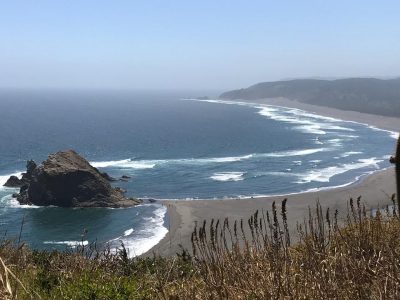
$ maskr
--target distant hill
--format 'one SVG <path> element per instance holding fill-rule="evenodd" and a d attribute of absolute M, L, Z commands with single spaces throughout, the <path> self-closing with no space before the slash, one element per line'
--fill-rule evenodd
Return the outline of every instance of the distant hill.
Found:
<path fill-rule="evenodd" d="M 384 80 L 371 78 L 352 78 L 348 79 L 329 80 L 307 79 L 302 79 L 272 82 L 267 82 L 259 83 L 244 89 L 235 90 L 226 92 L 220 95 L 220 99 L 228 99 L 233 100 L 237 99 L 248 100 L 253 100 L 257 99 L 283 97 L 301 102 L 341 109 L 390 116 L 400 117 L 400 78 Z"/>

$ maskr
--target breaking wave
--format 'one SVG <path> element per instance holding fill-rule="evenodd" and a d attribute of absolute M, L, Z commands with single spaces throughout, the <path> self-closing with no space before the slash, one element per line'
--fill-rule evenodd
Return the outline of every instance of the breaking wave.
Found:
<path fill-rule="evenodd" d="M 346 152 L 340 155 L 340 157 L 347 157 L 353 155 L 363 154 L 363 152 L 357 151 L 348 151 L 350 152 Z"/>
<path fill-rule="evenodd" d="M 90 162 L 90 163 L 93 167 L 100 168 L 113 167 L 122 168 L 143 169 L 149 169 L 153 168 L 156 164 L 155 162 L 151 161 L 137 161 L 130 159 L 123 159 L 125 160 L 108 161 L 94 162 Z"/>
<path fill-rule="evenodd" d="M 255 158 L 267 157 L 271 157 L 304 156 L 324 151 L 329 151 L 329 148 L 315 148 L 313 149 L 303 149 L 282 151 L 267 153 L 255 153 L 239 156 L 218 157 L 210 158 L 188 158 L 176 159 L 154 160 L 138 160 L 128 159 L 112 161 L 91 162 L 92 165 L 97 168 L 110 168 L 133 169 L 150 169 L 157 166 L 166 165 L 199 165 L 217 163 L 225 163 L 238 162 Z"/>
<path fill-rule="evenodd" d="M 40 208 L 40 206 L 32 205 L 25 205 L 27 204 L 22 205 L 15 199 L 17 198 L 13 198 L 12 194 L 8 194 L 0 198 L 0 205 L 4 207 L 13 208 L 30 208 L 28 209 Z"/>
<path fill-rule="evenodd" d="M 197 101 L 202 101 L 212 103 L 238 105 L 250 107 L 258 109 L 258 114 L 273 120 L 286 123 L 293 124 L 293 129 L 297 130 L 301 132 L 319 135 L 324 135 L 331 131 L 348 132 L 352 132 L 356 130 L 348 127 L 338 125 L 337 123 L 345 122 L 341 120 L 329 117 L 322 116 L 304 111 L 300 109 L 284 107 L 272 105 L 264 105 L 255 103 L 220 100 L 196 100 Z M 194 100 L 196 99 L 186 99 L 189 100 Z"/>
<path fill-rule="evenodd" d="M 237 156 L 220 157 L 208 158 L 189 158 L 175 159 L 153 160 L 140 160 L 128 159 L 112 161 L 91 162 L 92 166 L 99 168 L 104 168 L 108 167 L 134 169 L 150 169 L 160 165 L 171 164 L 199 164 L 218 163 L 222 163 L 235 162 L 244 160 L 252 158 L 254 154 L 247 154 L 249 155 Z"/>
<path fill-rule="evenodd" d="M 299 175 L 300 179 L 297 183 L 308 183 L 313 181 L 316 182 L 329 182 L 332 177 L 352 170 L 360 169 L 373 166 L 375 169 L 379 169 L 378 163 L 382 162 L 383 160 L 374 157 L 367 159 L 359 159 L 356 163 L 352 163 L 340 164 L 336 166 L 332 166 L 320 169 L 310 171 Z"/>
<path fill-rule="evenodd" d="M 214 173 L 210 178 L 216 181 L 226 182 L 227 181 L 240 181 L 244 179 L 243 177 L 244 173 L 242 172 L 217 172 L 219 173 Z"/>
<path fill-rule="evenodd" d="M 258 114 L 259 114 L 273 120 L 288 123 L 295 125 L 293 128 L 301 132 L 319 135 L 324 135 L 331 131 L 338 132 L 354 132 L 355 130 L 348 127 L 337 125 L 337 123 L 349 123 L 364 125 L 375 131 L 380 131 L 388 133 L 392 138 L 397 139 L 399 136 L 399 132 L 377 128 L 368 124 L 358 122 L 341 120 L 341 119 L 323 116 L 305 111 L 300 109 L 274 105 L 270 105 L 255 103 L 238 101 L 220 100 L 214 100 L 184 99 L 185 100 L 224 104 L 237 105 L 250 107 L 258 109 Z"/>
<path fill-rule="evenodd" d="M 168 209 L 164 206 L 156 205 L 150 205 L 156 208 L 153 212 L 152 217 L 142 218 L 146 221 L 144 229 L 137 230 L 129 229 L 125 231 L 123 235 L 108 242 L 112 245 L 116 245 L 121 242 L 123 243 L 128 252 L 129 257 L 134 257 L 142 254 L 148 251 L 162 240 L 168 232 L 168 229 L 164 225 L 164 218 Z M 117 245 L 115 249 L 119 248 Z"/>
<path fill-rule="evenodd" d="M 85 246 L 89 244 L 90 243 L 86 240 L 82 241 L 44 241 L 43 244 L 63 245 L 65 245 L 69 247 Z"/>
<path fill-rule="evenodd" d="M 134 230 L 135 229 L 131 228 L 125 231 L 124 232 L 124 236 L 128 236 L 132 234 L 134 231 Z"/>
<path fill-rule="evenodd" d="M 326 148 L 317 148 L 313 149 L 310 149 L 294 150 L 277 152 L 265 154 L 262 154 L 262 156 L 271 157 L 283 157 L 302 156 L 310 155 L 312 154 L 324 151 L 328 151 L 328 149 Z"/>

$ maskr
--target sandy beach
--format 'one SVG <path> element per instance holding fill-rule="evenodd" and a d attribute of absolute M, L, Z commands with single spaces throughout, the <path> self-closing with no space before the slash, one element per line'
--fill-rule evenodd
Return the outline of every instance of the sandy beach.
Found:
<path fill-rule="evenodd" d="M 252 100 L 251 102 L 263 104 L 280 106 L 300 109 L 309 112 L 324 116 L 331 117 L 347 121 L 351 121 L 370 125 L 382 129 L 398 132 L 400 131 L 400 118 L 383 116 L 371 114 L 362 113 L 353 111 L 348 111 L 332 108 L 308 104 L 284 98 L 274 98 L 272 99 L 268 99 Z"/>
<path fill-rule="evenodd" d="M 283 199 L 288 198 L 287 202 L 289 226 L 292 236 L 296 236 L 296 226 L 298 222 L 302 222 L 307 215 L 309 207 L 314 208 L 318 200 L 324 210 L 329 207 L 332 211 L 339 210 L 339 218 L 345 218 L 347 210 L 348 200 L 360 196 L 367 209 L 381 207 L 391 204 L 391 195 L 396 192 L 394 168 L 384 169 L 362 178 L 358 182 L 342 187 L 287 195 L 255 198 L 212 200 L 195 200 L 189 201 L 177 200 L 159 201 L 168 208 L 169 232 L 160 242 L 146 254 L 171 255 L 181 251 L 179 245 L 191 251 L 190 237 L 194 227 L 195 222 L 201 223 L 205 220 L 218 219 L 222 220 L 228 217 L 230 221 L 242 219 L 246 220 L 257 210 L 271 210 L 271 206 L 274 201 L 279 205 Z M 398 132 L 400 128 L 400 118 L 393 118 L 323 107 L 305 104 L 285 99 L 264 99 L 256 101 L 258 103 L 296 108 L 321 115 L 351 121 L 368 124 L 379 128 Z M 395 145 L 395 140 L 393 140 L 393 150 Z"/>

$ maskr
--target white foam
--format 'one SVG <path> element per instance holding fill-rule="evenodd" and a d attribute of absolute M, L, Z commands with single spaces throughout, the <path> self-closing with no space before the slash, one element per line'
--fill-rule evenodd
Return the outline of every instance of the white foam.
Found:
<path fill-rule="evenodd" d="M 12 208 L 27 208 L 31 209 L 36 208 L 40 208 L 40 206 L 32 205 L 22 205 L 16 200 L 17 199 L 12 197 L 12 194 L 7 194 L 9 195 L 3 196 L 0 200 L 0 204 L 2 204 L 2 206 Z"/>
<path fill-rule="evenodd" d="M 253 154 L 246 154 L 248 155 L 236 156 L 221 157 L 201 158 L 189 158 L 175 159 L 153 160 L 136 160 L 128 159 L 113 161 L 91 162 L 92 166 L 99 168 L 113 167 L 118 168 L 145 169 L 149 169 L 153 168 L 158 165 L 167 164 L 197 164 L 218 163 L 222 163 L 235 162 L 249 159 L 253 157 Z"/>
<path fill-rule="evenodd" d="M 372 166 L 376 169 L 380 169 L 378 163 L 383 161 L 374 157 L 367 159 L 360 159 L 354 163 L 341 164 L 337 166 L 332 166 L 316 170 L 312 170 L 304 174 L 299 175 L 300 179 L 297 183 L 321 182 L 329 182 L 331 177 L 336 176 L 334 175 L 342 174 L 348 171 Z"/>
<path fill-rule="evenodd" d="M 349 139 L 352 140 L 360 137 L 357 135 L 356 135 L 341 134 L 337 135 L 337 136 L 345 138 L 347 138 L 348 141 Z"/>
<path fill-rule="evenodd" d="M 320 141 L 318 137 L 317 137 L 314 139 L 315 143 L 316 144 L 321 145 L 324 143 Z"/>
<path fill-rule="evenodd" d="M 399 137 L 399 132 L 389 131 L 390 136 L 395 139 L 398 139 Z"/>
<path fill-rule="evenodd" d="M 85 246 L 89 244 L 90 243 L 86 240 L 82 241 L 44 241 L 43 244 L 48 244 L 61 245 L 65 245 L 70 247 Z"/>
<path fill-rule="evenodd" d="M 11 195 L 11 199 L 9 203 L 9 206 L 15 208 L 22 208 L 33 209 L 40 208 L 40 206 L 35 205 L 21 204 L 14 198 Z M 47 206 L 50 207 L 55 207 L 53 206 Z"/>
<path fill-rule="evenodd" d="M 259 105 L 250 102 L 234 101 L 225 100 L 211 99 L 204 100 L 196 99 L 182 99 L 185 100 L 203 102 L 214 103 L 219 104 L 223 104 L 238 105 L 245 106 L 254 107 L 254 105 Z"/>
<path fill-rule="evenodd" d="M 3 205 L 8 206 L 11 200 L 12 199 L 13 199 L 11 194 L 4 196 L 1 198 L 0 199 L 0 203 Z"/>
<path fill-rule="evenodd" d="M 309 112 L 299 109 L 295 108 L 291 108 L 282 106 L 274 106 L 276 107 L 283 108 L 286 110 L 290 111 L 291 113 L 299 115 L 304 117 L 313 118 L 326 121 L 333 122 L 339 122 L 343 120 L 341 120 L 336 118 L 324 116 Z"/>
<path fill-rule="evenodd" d="M 340 120 L 328 117 L 325 117 L 313 114 L 297 109 L 291 109 L 283 107 L 264 105 L 254 106 L 259 109 L 259 114 L 273 120 L 298 125 L 293 128 L 302 132 L 315 134 L 318 135 L 325 135 L 327 132 L 327 130 L 334 131 L 348 131 L 352 132 L 356 130 L 346 127 L 333 124 L 341 121 Z"/>
<path fill-rule="evenodd" d="M 346 152 L 340 155 L 340 157 L 347 157 L 352 155 L 363 154 L 363 152 L 355 151 L 348 151 L 350 152 Z"/>
<path fill-rule="evenodd" d="M 307 149 L 295 150 L 283 151 L 271 153 L 263 154 L 263 156 L 272 157 L 285 157 L 300 156 L 304 156 L 328 150 L 329 149 L 323 148 L 316 148 L 312 149 Z"/>
<path fill-rule="evenodd" d="M 114 167 L 121 168 L 142 169 L 150 169 L 155 167 L 156 163 L 155 161 L 137 161 L 130 159 L 125 159 L 123 160 L 111 161 L 91 162 L 91 165 L 97 168 Z"/>
<path fill-rule="evenodd" d="M 319 135 L 325 135 L 329 131 L 342 131 L 351 132 L 355 131 L 354 129 L 337 125 L 338 122 L 347 123 L 357 123 L 355 122 L 348 122 L 335 118 L 323 116 L 305 111 L 300 109 L 286 107 L 282 106 L 270 105 L 256 103 L 235 101 L 219 100 L 209 99 L 211 100 L 185 99 L 188 100 L 193 100 L 197 101 L 221 104 L 239 105 L 259 109 L 258 114 L 266 117 L 272 120 L 283 122 L 295 125 L 294 129 L 305 133 L 309 133 Z"/>
<path fill-rule="evenodd" d="M 364 125 L 368 125 L 366 126 L 375 131 L 380 131 L 388 133 L 390 137 L 394 139 L 398 139 L 400 133 L 395 131 L 387 130 L 378 128 L 375 126 L 370 125 L 366 124 L 362 124 Z"/>
<path fill-rule="evenodd" d="M 164 162 L 170 163 L 173 164 L 199 164 L 216 163 L 220 163 L 235 162 L 245 160 L 252 158 L 255 154 L 247 154 L 249 155 L 235 156 L 224 157 L 204 158 L 187 158 L 177 159 L 165 160 Z"/>
<path fill-rule="evenodd" d="M 310 160 L 309 162 L 317 164 L 321 162 L 323 160 Z"/>
<path fill-rule="evenodd" d="M 94 167 L 101 168 L 112 167 L 116 168 L 137 169 L 146 169 L 153 168 L 156 166 L 167 164 L 184 165 L 198 165 L 214 163 L 226 163 L 237 162 L 259 157 L 275 157 L 298 156 L 308 155 L 323 151 L 327 151 L 330 149 L 324 148 L 316 148 L 312 149 L 305 149 L 293 150 L 269 153 L 255 153 L 237 156 L 218 157 L 202 158 L 181 158 L 175 159 L 153 160 L 137 160 L 128 159 L 112 161 L 94 162 L 90 162 Z"/>
<path fill-rule="evenodd" d="M 123 243 L 128 252 L 129 257 L 134 257 L 142 254 L 148 251 L 162 240 L 168 232 L 168 229 L 164 225 L 164 217 L 167 211 L 167 207 L 163 206 L 151 204 L 150 206 L 158 207 L 154 211 L 153 217 L 149 218 L 146 224 L 145 229 L 137 231 L 133 231 L 128 235 L 125 234 L 129 231 L 128 230 L 124 232 L 124 236 L 122 236 L 112 240 L 113 241 L 119 241 Z"/>
<path fill-rule="evenodd" d="M 327 129 L 337 131 L 347 131 L 354 132 L 355 130 L 351 128 L 335 125 L 328 125 L 324 127 Z"/>
<path fill-rule="evenodd" d="M 205 162 L 209 161 L 216 162 L 231 162 L 240 161 L 244 160 L 249 159 L 254 156 L 252 155 L 254 154 L 250 154 L 248 155 L 239 156 L 233 157 L 222 157 L 218 158 L 204 159 L 199 159 L 199 161 L 203 161 Z"/>
<path fill-rule="evenodd" d="M 332 147 L 339 148 L 343 146 L 343 143 L 341 142 L 345 141 L 343 139 L 335 138 L 333 139 L 331 139 L 326 142 L 329 143 Z"/>
<path fill-rule="evenodd" d="M 128 236 L 132 234 L 134 231 L 134 229 L 132 228 L 130 229 L 129 229 L 125 231 L 124 232 L 124 236 Z"/>
<path fill-rule="evenodd" d="M 324 135 L 328 133 L 320 128 L 322 127 L 317 124 L 311 124 L 309 125 L 303 125 L 295 126 L 294 128 L 300 131 L 305 133 L 309 133 L 319 135 Z"/>
<path fill-rule="evenodd" d="M 218 100 L 183 99 L 186 100 L 190 100 L 213 103 L 223 104 L 238 105 L 256 108 L 259 109 L 259 114 L 274 120 L 284 122 L 295 124 L 299 124 L 301 126 L 295 126 L 294 128 L 303 132 L 317 134 L 326 134 L 325 130 L 344 131 L 355 131 L 354 129 L 342 126 L 333 125 L 332 123 L 336 123 L 340 122 L 344 123 L 362 125 L 376 131 L 380 131 L 388 133 L 392 138 L 397 139 L 399 138 L 399 132 L 383 129 L 381 129 L 366 123 L 343 120 L 338 118 L 328 117 L 305 111 L 300 109 L 281 106 L 238 101 Z M 348 135 L 348 137 L 356 138 L 359 136 L 353 135 Z M 319 121 L 325 121 L 323 122 L 317 122 Z"/>
<path fill-rule="evenodd" d="M 125 160 L 108 161 L 90 162 L 90 164 L 94 167 L 99 168 L 103 168 L 113 166 L 117 166 L 121 164 L 128 163 L 132 160 L 128 159 L 123 159 Z"/>
<path fill-rule="evenodd" d="M 216 181 L 222 181 L 220 182 L 231 181 L 240 181 L 244 179 L 243 177 L 244 173 L 240 172 L 217 172 L 219 173 L 214 173 L 210 178 Z"/>

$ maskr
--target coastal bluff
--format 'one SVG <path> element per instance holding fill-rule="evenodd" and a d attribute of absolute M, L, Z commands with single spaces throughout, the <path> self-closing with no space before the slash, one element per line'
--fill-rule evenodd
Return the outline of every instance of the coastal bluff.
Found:
<path fill-rule="evenodd" d="M 390 79 L 364 78 L 345 78 L 343 79 L 330 80 L 316 79 L 299 79 L 270 82 L 262 82 L 249 87 L 230 91 L 224 93 L 219 96 L 220 99 L 235 100 L 250 100 L 278 98 L 284 98 L 307 104 L 322 106 L 349 111 L 400 118 L 400 78 Z"/>
<path fill-rule="evenodd" d="M 76 207 L 127 207 L 136 205 L 142 202 L 139 200 L 125 197 L 122 189 L 112 187 L 109 182 L 109 176 L 105 173 L 101 173 L 98 169 L 91 166 L 89 162 L 73 150 L 67 150 L 58 152 L 54 154 L 50 154 L 47 159 L 39 165 L 31 160 L 27 162 L 27 171 L 23 174 L 21 180 L 14 176 L 10 177 L 4 186 L 13 187 L 20 187 L 20 192 L 14 195 L 20 204 L 43 206 Z"/>

